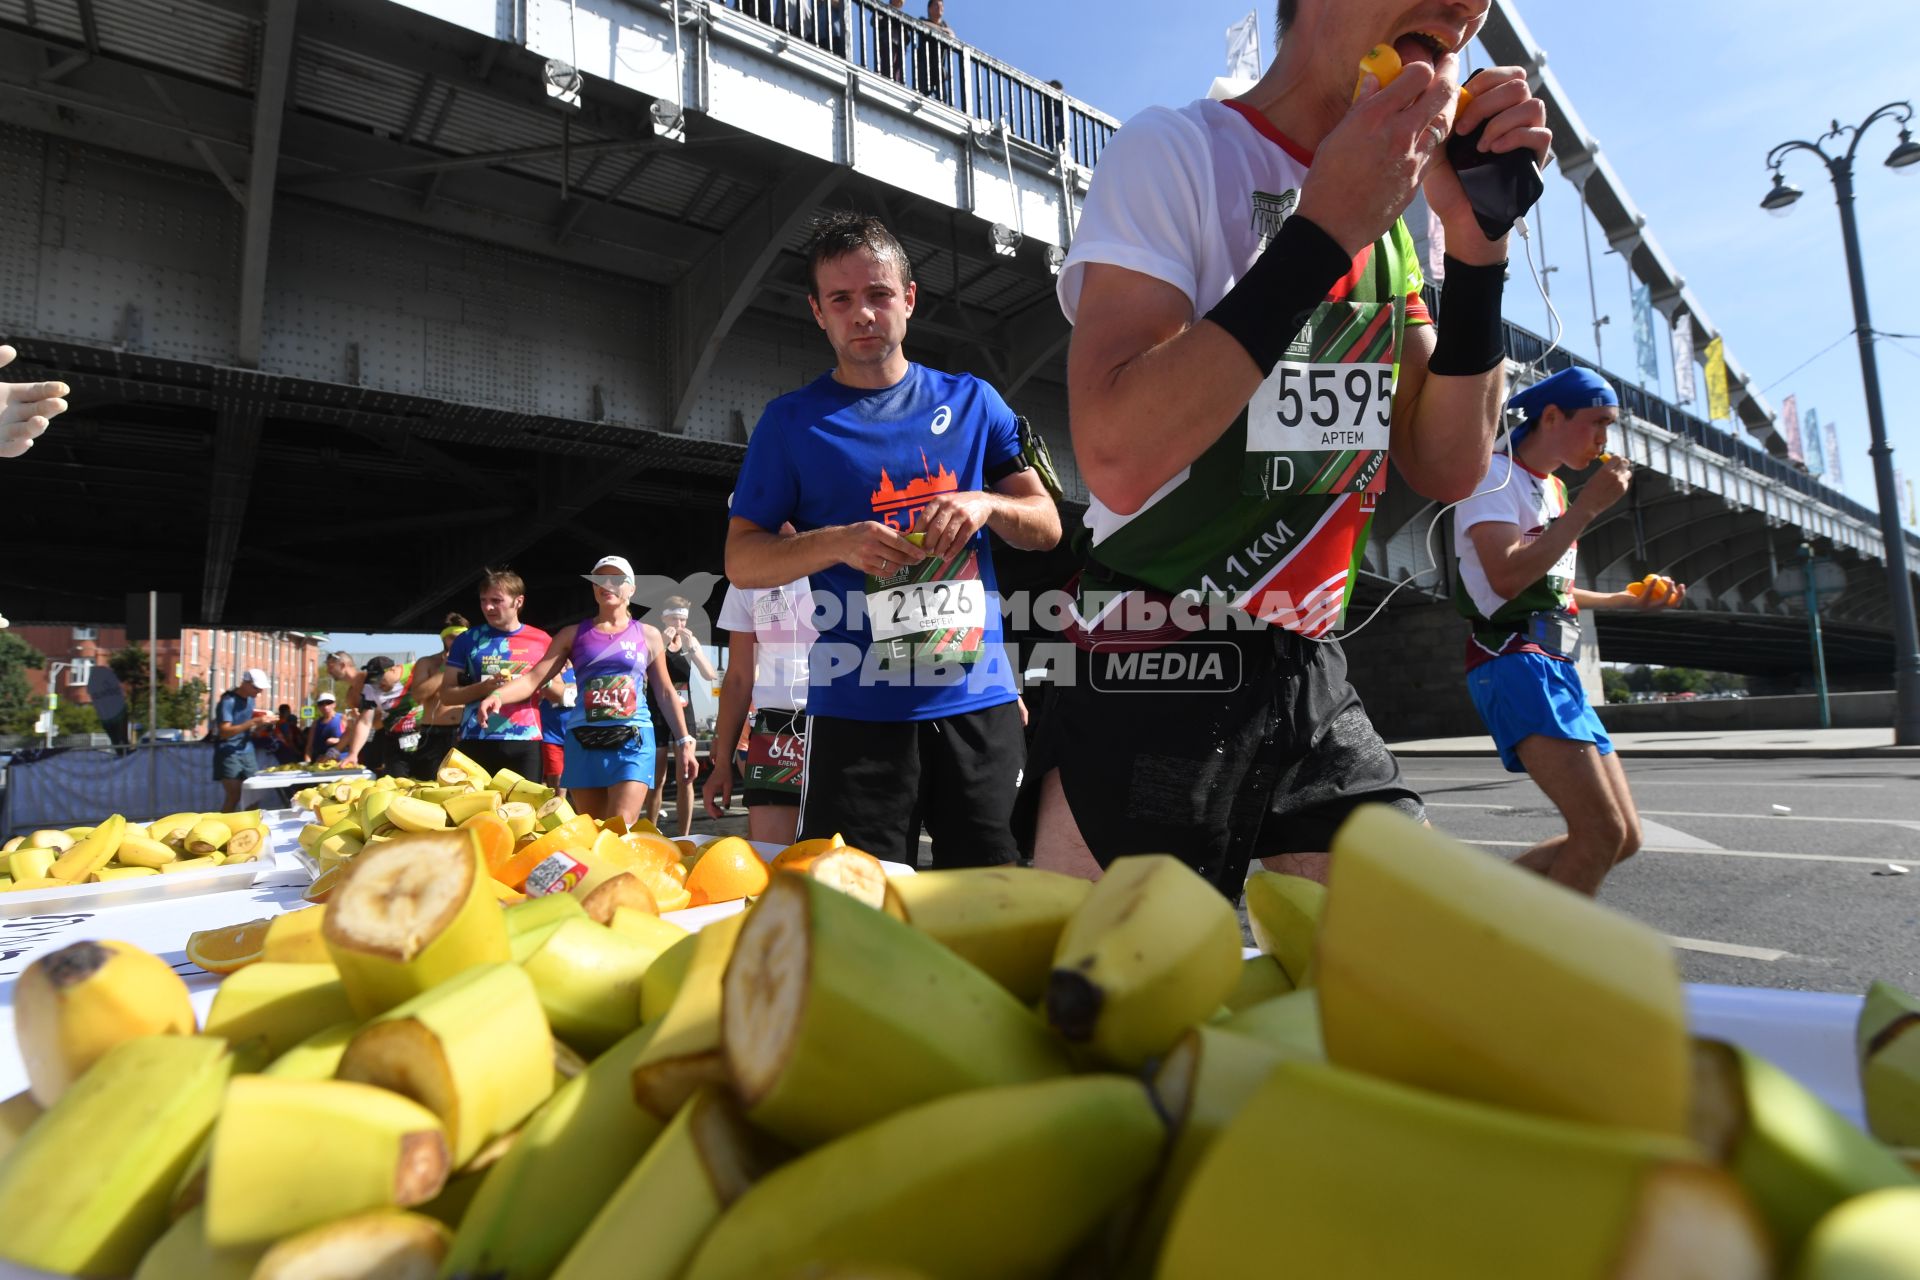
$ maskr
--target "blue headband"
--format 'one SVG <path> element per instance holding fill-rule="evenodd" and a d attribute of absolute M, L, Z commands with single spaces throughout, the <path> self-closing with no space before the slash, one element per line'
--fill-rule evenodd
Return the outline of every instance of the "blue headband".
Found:
<path fill-rule="evenodd" d="M 1548 407 L 1555 407 L 1569 415 L 1588 408 L 1617 406 L 1619 401 L 1613 387 L 1602 377 L 1588 369 L 1575 366 L 1543 380 L 1510 397 L 1507 408 L 1521 412 L 1523 423 L 1514 429 L 1513 437 L 1516 442 L 1539 421 Z"/>

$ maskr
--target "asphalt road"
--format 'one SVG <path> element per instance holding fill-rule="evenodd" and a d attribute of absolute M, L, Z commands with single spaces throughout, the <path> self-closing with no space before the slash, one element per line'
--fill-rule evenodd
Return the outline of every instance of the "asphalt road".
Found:
<path fill-rule="evenodd" d="M 1628 760 L 1627 771 L 1645 830 L 1645 848 L 1612 872 L 1600 900 L 1649 923 L 1676 940 L 1687 981 L 1859 994 L 1874 977 L 1920 989 L 1920 761 L 1819 760 Z M 1509 774 L 1492 758 L 1426 758 L 1403 761 L 1403 771 L 1427 799 L 1434 826 L 1499 856 L 1514 857 L 1535 842 L 1565 830 L 1555 809 L 1524 775 Z M 1910 875 L 1885 874 L 1888 863 L 1904 860 Z"/>
<path fill-rule="evenodd" d="M 1610 874 L 1600 899 L 1675 938 L 1686 981 L 1860 994 L 1874 977 L 1920 991 L 1920 761 L 1818 760 L 1628 760 L 1627 769 L 1645 829 L 1646 848 Z M 1434 826 L 1493 854 L 1510 858 L 1565 828 L 1545 796 L 1523 775 L 1507 774 L 1493 758 L 1404 759 L 1402 770 L 1427 799 Z M 700 814 L 695 831 L 745 835 L 743 810 L 716 822 Z M 1899 858 L 1913 870 L 1907 875 L 1874 875 Z"/>

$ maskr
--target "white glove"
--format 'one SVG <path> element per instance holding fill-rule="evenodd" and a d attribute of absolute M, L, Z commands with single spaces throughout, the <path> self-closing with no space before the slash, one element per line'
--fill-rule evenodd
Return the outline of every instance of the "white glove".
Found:
<path fill-rule="evenodd" d="M 31 383 L 0 383 L 0 458 L 18 457 L 31 448 L 35 439 L 45 432 L 51 420 L 69 407 L 65 398 L 71 390 L 64 382 Z M 10 346 L 0 345 L 0 369 L 12 363 L 18 353 Z"/>

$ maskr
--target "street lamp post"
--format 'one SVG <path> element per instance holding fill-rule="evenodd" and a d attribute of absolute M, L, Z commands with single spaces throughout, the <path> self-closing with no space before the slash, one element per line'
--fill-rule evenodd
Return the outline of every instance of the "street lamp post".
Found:
<path fill-rule="evenodd" d="M 1760 204 L 1770 213 L 1783 214 L 1804 194 L 1782 177 L 1783 158 L 1796 151 L 1808 151 L 1824 161 L 1834 186 L 1841 219 L 1872 442 L 1871 449 L 1892 605 L 1896 658 L 1895 742 L 1900 745 L 1920 745 L 1920 648 L 1890 448 L 1888 443 L 1854 205 L 1853 160 L 1866 131 L 1884 117 L 1900 122 L 1900 141 L 1885 163 L 1895 170 L 1913 170 L 1920 162 L 1920 145 L 1908 130 L 1915 111 L 1910 103 L 1898 102 L 1879 107 L 1858 126 L 1841 126 L 1836 120 L 1829 131 L 1813 142 L 1795 140 L 1778 145 L 1767 156 L 1774 184 Z M 1821 144 L 1845 139 L 1850 134 L 1851 141 L 1842 155 L 1830 154 Z"/>

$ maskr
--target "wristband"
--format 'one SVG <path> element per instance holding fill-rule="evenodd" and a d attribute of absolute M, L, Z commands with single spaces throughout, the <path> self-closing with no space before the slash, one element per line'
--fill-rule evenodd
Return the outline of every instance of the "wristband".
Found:
<path fill-rule="evenodd" d="M 1288 218 L 1263 253 L 1227 294 L 1204 317 L 1223 329 L 1238 342 L 1265 375 L 1270 374 L 1315 309 L 1353 265 L 1352 257 L 1320 227 L 1297 214 Z"/>
<path fill-rule="evenodd" d="M 1501 304 L 1507 264 L 1477 265 L 1463 263 L 1448 255 L 1444 260 L 1445 276 L 1440 321 L 1436 328 L 1436 345 L 1428 364 L 1429 373 L 1445 376 L 1479 376 L 1499 366 L 1505 358 L 1501 324 Z"/>
<path fill-rule="evenodd" d="M 689 734 L 676 738 L 673 745 L 677 746 L 697 743 L 697 738 L 693 735 Z"/>

